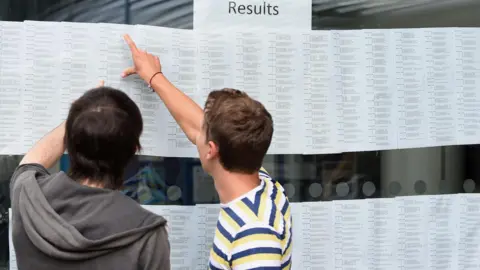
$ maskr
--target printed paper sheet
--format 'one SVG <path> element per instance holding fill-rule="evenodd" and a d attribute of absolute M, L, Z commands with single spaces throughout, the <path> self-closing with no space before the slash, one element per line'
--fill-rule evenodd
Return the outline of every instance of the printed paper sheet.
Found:
<path fill-rule="evenodd" d="M 452 195 L 418 196 L 376 199 L 317 202 L 292 203 L 293 231 L 292 270 L 319 269 L 338 269 L 342 270 L 359 269 L 416 269 L 420 270 L 439 269 L 455 270 L 460 269 L 479 269 L 480 261 L 477 255 L 480 250 L 480 227 L 480 194 L 454 194 Z M 168 221 L 171 247 L 171 262 L 173 270 L 190 269 L 206 269 L 220 208 L 220 205 L 201 204 L 193 206 L 179 206 L 157 205 L 143 206 L 148 210 L 165 217 Z M 10 269 L 16 269 L 15 253 L 11 239 L 11 228 L 12 224 L 10 218 Z"/>
<path fill-rule="evenodd" d="M 128 33 L 135 39 L 140 47 L 159 56 L 166 76 L 180 89 L 202 106 L 211 90 L 227 87 L 240 89 L 262 102 L 272 115 L 274 122 L 273 140 L 269 149 L 269 154 L 319 154 L 480 143 L 480 96 L 477 72 L 480 68 L 480 53 L 477 47 L 480 28 L 383 29 L 369 30 L 298 31 L 262 29 L 255 32 L 229 31 L 184 30 L 150 26 L 134 25 L 26 21 L 22 23 L 0 22 L 0 61 L 0 154 L 24 154 L 33 144 L 67 117 L 69 104 L 104 78 L 106 85 L 124 90 L 138 105 L 144 118 L 144 132 L 141 139 L 144 155 L 182 157 L 198 157 L 197 149 L 187 138 L 159 98 L 137 77 L 120 78 L 123 69 L 132 65 L 131 55 L 121 35 Z"/>

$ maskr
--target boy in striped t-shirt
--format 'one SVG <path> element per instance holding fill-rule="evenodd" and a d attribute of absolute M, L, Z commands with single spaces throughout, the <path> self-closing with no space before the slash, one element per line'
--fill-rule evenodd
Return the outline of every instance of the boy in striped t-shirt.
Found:
<path fill-rule="evenodd" d="M 210 269 L 291 269 L 292 232 L 292 226 L 289 203 L 280 184 L 271 179 L 265 170 L 260 170 L 259 177 L 262 183 L 256 188 L 228 203 L 222 204 L 209 263 Z"/>
<path fill-rule="evenodd" d="M 273 121 L 270 114 L 261 103 L 253 99 L 243 92 L 233 89 L 224 89 L 210 92 L 203 110 L 191 99 L 170 83 L 163 73 L 159 58 L 138 48 L 128 35 L 125 38 L 132 52 L 134 67 L 128 68 L 122 73 L 124 77 L 136 73 L 157 93 L 189 139 L 197 148 L 203 169 L 212 176 L 222 205 L 209 263 L 209 269 L 232 269 L 236 270 L 249 269 L 291 269 L 292 239 L 292 224 L 289 204 L 281 185 L 275 181 L 261 168 L 263 160 L 271 143 L 273 132 Z"/>

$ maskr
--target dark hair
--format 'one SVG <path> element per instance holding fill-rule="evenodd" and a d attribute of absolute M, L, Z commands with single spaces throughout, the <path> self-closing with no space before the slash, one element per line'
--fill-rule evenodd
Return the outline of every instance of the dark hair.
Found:
<path fill-rule="evenodd" d="M 143 128 L 143 120 L 139 109 L 135 103 L 122 91 L 107 87 L 100 87 L 88 91 L 71 105 L 66 124 L 66 130 L 64 142 L 70 157 L 70 170 L 69 174 L 72 179 L 79 181 L 86 179 L 91 183 L 99 184 L 106 188 L 113 189 L 120 189 L 123 184 L 124 169 L 137 151 L 141 149 L 140 138 Z"/>
<path fill-rule="evenodd" d="M 205 105 L 204 129 L 206 133 L 206 140 L 214 142 L 219 147 L 219 158 L 222 165 L 227 171 L 252 174 L 261 168 L 263 160 L 271 143 L 273 132 L 273 121 L 271 115 L 261 103 L 251 98 L 244 92 L 234 89 L 225 88 L 221 90 L 213 91 L 208 95 Z"/>

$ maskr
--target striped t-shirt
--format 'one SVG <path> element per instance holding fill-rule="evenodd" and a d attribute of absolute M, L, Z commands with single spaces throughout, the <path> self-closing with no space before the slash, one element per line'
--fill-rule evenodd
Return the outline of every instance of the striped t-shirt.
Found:
<path fill-rule="evenodd" d="M 270 177 L 264 169 L 259 172 L 261 184 L 243 196 L 221 206 L 221 208 L 209 261 L 209 269 L 231 269 L 235 270 L 252 269 L 263 269 L 282 270 L 291 268 L 292 240 L 292 223 L 290 207 L 288 200 L 281 185 Z"/>

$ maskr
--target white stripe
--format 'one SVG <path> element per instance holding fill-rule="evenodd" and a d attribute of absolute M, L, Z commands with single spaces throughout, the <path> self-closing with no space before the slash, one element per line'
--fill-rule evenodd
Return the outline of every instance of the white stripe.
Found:
<path fill-rule="evenodd" d="M 253 194 L 248 194 L 248 196 L 246 197 L 251 203 L 255 203 L 255 198 L 256 194 L 251 193 Z"/>
<path fill-rule="evenodd" d="M 218 248 L 222 252 L 228 257 L 229 252 L 229 248 L 224 245 L 216 236 L 213 242 Z"/>
<path fill-rule="evenodd" d="M 273 248 L 277 248 L 281 249 L 281 245 L 278 241 L 266 240 L 253 240 L 238 246 L 237 246 L 232 250 L 232 254 L 235 254 L 249 249 L 267 247 Z M 276 236 L 271 236 L 274 237 Z"/>
<path fill-rule="evenodd" d="M 210 260 L 209 261 L 213 266 L 218 268 L 221 269 L 229 269 L 229 267 L 225 265 L 221 264 L 215 260 L 214 260 L 212 256 L 210 256 Z"/>
<path fill-rule="evenodd" d="M 275 184 L 275 188 L 277 188 L 280 193 L 284 193 L 284 189 L 282 185 L 280 184 L 276 185 Z M 273 185 L 273 182 L 272 183 Z"/>
<path fill-rule="evenodd" d="M 281 211 L 283 208 L 286 202 L 286 198 L 282 193 L 280 199 L 280 200 L 277 206 L 278 208 L 279 206 L 278 210 L 281 214 Z"/>
<path fill-rule="evenodd" d="M 293 252 L 293 249 L 291 249 L 291 251 L 289 255 L 287 256 L 283 256 L 282 259 L 282 264 L 289 260 L 292 256 Z"/>
<path fill-rule="evenodd" d="M 270 181 L 268 184 L 267 182 L 267 186 L 265 191 L 267 196 L 265 204 L 265 208 L 264 215 L 263 217 L 259 217 L 261 218 L 268 223 L 272 210 L 274 202 L 273 200 L 272 202 L 271 196 L 273 192 L 273 185 Z"/>
<path fill-rule="evenodd" d="M 265 209 L 263 217 L 261 217 L 268 225 L 270 217 L 270 216 L 273 209 L 273 205 L 274 203 L 269 199 L 271 198 L 267 198 L 267 200 L 265 204 Z"/>
<path fill-rule="evenodd" d="M 257 221 L 255 220 L 251 220 L 247 214 L 236 204 L 230 206 L 231 210 L 241 218 L 245 224 L 247 224 L 253 221 Z M 245 205 L 245 208 L 247 208 L 249 207 Z M 241 202 L 242 204 L 244 203 L 242 202 Z M 246 210 L 249 211 L 251 210 Z"/>
<path fill-rule="evenodd" d="M 229 223 L 222 218 L 221 219 L 220 217 L 219 222 L 228 233 L 233 237 L 236 235 L 237 231 L 233 228 L 231 227 Z M 228 215 L 227 213 L 226 215 Z M 235 222 L 234 220 L 233 222 Z"/>
<path fill-rule="evenodd" d="M 290 238 L 291 241 L 292 239 L 293 241 L 290 231 L 290 227 L 291 227 L 288 223 L 285 229 L 286 231 L 285 230 L 286 235 L 285 233 L 285 238 L 287 239 L 285 243 L 286 243 L 284 247 L 282 249 L 283 252 L 285 252 Z M 292 244 L 289 245 L 292 245 L 293 243 L 293 242 L 292 240 Z"/>
<path fill-rule="evenodd" d="M 263 180 L 271 180 L 271 177 L 267 174 L 266 174 L 263 172 L 259 172 L 259 178 Z"/>
<path fill-rule="evenodd" d="M 281 266 L 281 265 L 280 261 L 266 260 L 259 260 L 257 261 L 247 262 L 240 265 L 235 266 L 232 270 L 248 270 L 253 268 L 262 267 L 266 267 Z"/>
<path fill-rule="evenodd" d="M 284 216 L 281 215 L 281 212 L 279 212 L 279 214 L 281 217 L 279 221 L 279 225 L 278 232 L 280 235 L 284 233 L 283 232 L 285 231 L 285 225 Z"/>

